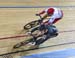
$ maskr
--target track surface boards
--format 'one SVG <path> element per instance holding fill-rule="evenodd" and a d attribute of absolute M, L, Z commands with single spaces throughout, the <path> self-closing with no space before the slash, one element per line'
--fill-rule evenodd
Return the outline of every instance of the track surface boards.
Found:
<path fill-rule="evenodd" d="M 43 9 L 46 9 L 44 8 L 0 8 L 0 37 L 12 36 L 16 35 L 20 32 L 22 31 L 23 26 L 27 23 L 31 21 L 36 20 L 39 18 L 35 16 L 36 13 Z M 50 5 L 49 2 L 49 0 L 46 1 L 47 0 L 43 0 L 43 2 L 39 0 L 37 1 L 31 0 L 25 1 L 21 0 L 21 2 L 20 2 L 17 0 L 16 1 L 14 0 L 13 1 L 11 0 L 11 1 L 8 0 L 8 2 L 4 0 L 0 1 L 2 2 L 1 5 L 4 6 L 6 5 L 7 7 L 8 5 L 9 4 L 10 6 L 15 5 L 13 6 L 17 5 L 28 6 L 29 4 L 33 6 L 34 6 L 38 6 L 36 5 L 34 4 L 38 3 L 36 4 L 40 3 L 42 3 L 38 5 L 39 6 L 50 6 L 48 5 L 53 6 L 72 6 L 70 5 L 75 6 L 75 4 L 74 0 L 67 0 L 64 2 L 63 2 L 64 0 L 62 1 L 54 1 L 56 0 L 50 1 Z M 62 31 L 67 30 L 65 31 L 75 30 L 75 7 L 69 7 L 67 8 L 61 7 L 62 11 L 63 9 L 64 15 L 63 19 L 59 22 L 58 22 L 55 24 L 59 30 L 60 31 Z M 39 47 L 44 46 L 50 46 L 63 43 L 72 42 L 74 42 L 75 41 L 74 37 L 75 39 L 75 33 L 74 31 L 72 32 L 66 32 L 60 33 L 58 37 L 54 38 L 51 39 L 47 41 L 43 44 Z M 0 40 L 0 54 L 6 53 L 11 51 L 14 44 L 15 44 L 26 39 L 27 38 L 13 38 L 15 39 L 10 39 Z M 40 50 L 42 49 L 26 52 L 22 54 L 32 54 L 42 52 L 56 50 L 61 49 L 65 48 L 63 49 L 70 48 L 75 48 L 75 44 L 73 43 L 73 44 L 58 46 L 53 47 L 49 48 L 50 47 Z M 49 3 L 45 3 L 45 1 L 48 2 Z M 10 2 L 12 3 L 10 5 L 9 1 Z M 56 3 L 58 2 L 58 4 Z"/>

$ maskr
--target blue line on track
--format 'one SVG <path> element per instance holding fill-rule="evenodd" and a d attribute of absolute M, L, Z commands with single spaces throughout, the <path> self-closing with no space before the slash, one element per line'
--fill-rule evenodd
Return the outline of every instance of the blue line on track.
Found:
<path fill-rule="evenodd" d="M 31 55 L 27 56 L 23 56 L 20 58 L 70 58 L 68 57 L 72 58 L 71 57 L 75 58 L 75 49 L 74 49 L 70 48 L 72 49 L 67 49 L 61 50 L 50 52 L 51 51 L 47 52 L 36 54 Z"/>
<path fill-rule="evenodd" d="M 63 8 L 75 8 L 75 6 L 0 6 L 0 8 L 45 8 L 52 7 Z"/>

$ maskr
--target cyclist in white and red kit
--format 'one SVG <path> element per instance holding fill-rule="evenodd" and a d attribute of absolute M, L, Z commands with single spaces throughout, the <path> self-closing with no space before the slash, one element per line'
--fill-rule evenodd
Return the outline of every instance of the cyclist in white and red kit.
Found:
<path fill-rule="evenodd" d="M 61 10 L 58 8 L 57 8 L 52 7 L 48 8 L 44 10 L 37 14 L 35 15 L 40 15 L 45 14 L 43 18 L 41 19 L 44 19 L 49 16 L 50 16 L 50 18 L 47 23 L 49 24 L 53 24 L 60 20 L 63 16 L 63 14 L 62 10 Z"/>

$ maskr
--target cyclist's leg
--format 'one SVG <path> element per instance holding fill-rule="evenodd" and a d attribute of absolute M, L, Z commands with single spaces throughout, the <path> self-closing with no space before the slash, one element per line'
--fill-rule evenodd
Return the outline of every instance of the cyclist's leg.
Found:
<path fill-rule="evenodd" d="M 44 33 L 45 25 L 40 25 L 40 26 L 35 28 L 31 30 L 31 34 L 32 33 L 37 30 L 39 30 L 39 33 L 38 31 L 36 35 L 32 35 L 33 39 L 35 40 L 39 37 L 41 37 Z"/>
<path fill-rule="evenodd" d="M 37 40 L 35 45 L 39 45 L 43 43 L 47 40 L 53 37 L 56 37 L 58 35 L 57 31 L 58 33 L 57 29 L 53 29 L 53 28 L 57 28 L 56 27 L 52 25 L 53 26 L 48 26 L 48 30 L 47 33 L 44 34 L 47 35 L 43 38 L 39 38 L 41 39 Z"/>
<path fill-rule="evenodd" d="M 47 36 L 46 34 L 44 38 L 41 38 L 37 40 L 35 45 L 39 45 L 43 43 L 50 38 L 49 34 L 47 34 Z"/>

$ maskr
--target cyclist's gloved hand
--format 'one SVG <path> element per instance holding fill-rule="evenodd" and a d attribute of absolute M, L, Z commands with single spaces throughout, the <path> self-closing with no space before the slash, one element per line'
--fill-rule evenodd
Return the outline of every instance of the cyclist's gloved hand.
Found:
<path fill-rule="evenodd" d="M 40 14 L 35 14 L 36 16 L 40 16 Z"/>

